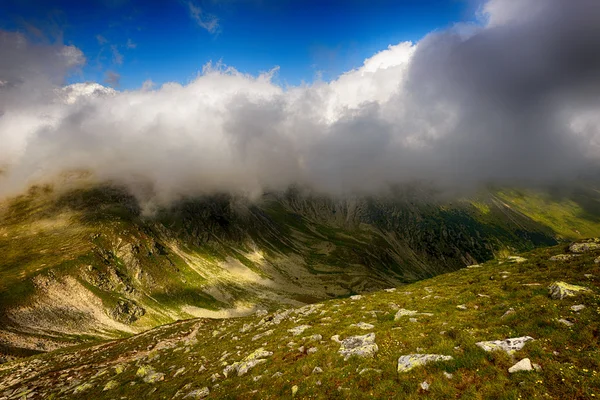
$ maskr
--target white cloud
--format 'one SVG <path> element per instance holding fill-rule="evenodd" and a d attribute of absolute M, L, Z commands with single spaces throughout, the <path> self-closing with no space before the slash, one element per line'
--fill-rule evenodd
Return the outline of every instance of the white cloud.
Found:
<path fill-rule="evenodd" d="M 116 45 L 111 45 L 111 51 L 113 56 L 112 60 L 114 65 L 122 65 L 124 57 L 123 56 L 119 51 Z"/>
<path fill-rule="evenodd" d="M 194 2 L 190 1 L 187 4 L 190 15 L 195 22 L 201 27 L 205 29 L 210 33 L 215 33 L 219 27 L 219 21 L 217 17 L 211 14 L 205 13 L 200 6 L 196 5 Z"/>
<path fill-rule="evenodd" d="M 71 169 L 88 169 L 103 179 L 112 179 L 135 188 L 142 183 L 152 188 L 155 201 L 166 202 L 183 195 L 221 191 L 259 193 L 265 189 L 282 189 L 298 182 L 329 193 L 374 192 L 394 183 L 423 179 L 449 186 L 496 181 L 535 181 L 572 177 L 579 169 L 597 165 L 600 152 L 600 119 L 596 117 L 600 95 L 600 57 L 589 51 L 600 43 L 600 13 L 590 13 L 586 0 L 574 0 L 569 10 L 550 2 L 544 12 L 528 22 L 505 20 L 502 24 L 450 30 L 432 33 L 417 44 L 406 42 L 393 45 L 365 60 L 362 66 L 331 81 L 285 88 L 272 82 L 276 69 L 253 77 L 221 64 L 207 64 L 195 79 L 187 84 L 169 83 L 156 87 L 149 81 L 138 90 L 118 91 L 93 83 L 61 87 L 62 79 L 71 65 L 80 65 L 83 57 L 77 49 L 63 46 L 35 47 L 18 34 L 1 33 L 0 66 L 0 165 L 8 166 L 0 190 L 20 190 L 32 181 Z M 540 17 L 551 15 L 559 8 L 566 27 Z"/>

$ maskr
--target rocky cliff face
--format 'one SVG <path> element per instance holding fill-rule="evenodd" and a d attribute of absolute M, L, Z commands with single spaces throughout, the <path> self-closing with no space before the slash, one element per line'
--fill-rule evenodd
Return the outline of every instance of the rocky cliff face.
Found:
<path fill-rule="evenodd" d="M 125 336 L 176 320 L 194 317 L 226 318 L 287 305 L 300 305 L 326 299 L 371 291 L 412 282 L 487 260 L 504 251 L 520 251 L 556 243 L 559 238 L 551 225 L 514 208 L 496 194 L 486 193 L 481 198 L 443 201 L 424 193 L 401 192 L 384 196 L 340 200 L 293 191 L 267 194 L 255 201 L 226 195 L 219 195 L 183 200 L 150 216 L 143 215 L 137 200 L 124 189 L 108 185 L 89 186 L 66 190 L 36 187 L 26 194 L 3 202 L 0 211 L 0 342 L 5 353 L 24 353 L 50 350 L 83 341 Z"/>

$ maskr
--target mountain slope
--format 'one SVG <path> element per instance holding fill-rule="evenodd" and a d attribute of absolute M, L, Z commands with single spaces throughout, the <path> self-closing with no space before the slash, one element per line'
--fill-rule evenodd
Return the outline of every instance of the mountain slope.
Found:
<path fill-rule="evenodd" d="M 338 200 L 294 191 L 268 194 L 256 201 L 221 194 L 184 200 L 145 216 L 137 200 L 127 190 L 112 185 L 80 184 L 65 188 L 35 187 L 23 195 L 3 202 L 0 209 L 0 350 L 8 354 L 28 354 L 97 339 L 122 337 L 176 320 L 195 317 L 223 318 L 248 314 L 258 309 L 273 309 L 283 305 L 300 305 L 330 298 L 371 291 L 423 279 L 489 259 L 503 252 L 516 252 L 553 244 L 578 228 L 587 233 L 600 230 L 592 214 L 580 216 L 575 207 L 552 202 L 558 210 L 571 215 L 571 226 L 556 234 L 553 225 L 515 206 L 521 198 L 534 195 L 487 192 L 473 199 L 446 201 L 419 187 L 384 196 Z"/>
<path fill-rule="evenodd" d="M 570 248 L 568 244 L 536 250 L 519 257 L 501 259 L 392 289 L 290 309 L 225 320 L 195 319 L 173 323 L 126 339 L 53 352 L 0 366 L 0 398 L 107 398 L 224 398 L 263 399 L 288 397 L 307 398 L 420 398 L 427 392 L 432 398 L 571 399 L 589 399 L 600 395 L 599 309 L 600 303 L 600 247 L 598 240 Z M 508 354 L 503 351 L 485 351 L 477 342 L 528 336 L 521 348 Z M 586 289 L 571 297 L 553 298 L 547 287 L 560 280 Z M 524 357 L 540 367 L 536 370 L 511 374 L 507 369 Z M 414 365 L 415 354 L 434 354 L 452 358 L 422 366 Z M 366 337 L 362 346 L 352 348 L 350 337 Z M 343 348 L 352 349 L 359 354 L 344 358 Z"/>

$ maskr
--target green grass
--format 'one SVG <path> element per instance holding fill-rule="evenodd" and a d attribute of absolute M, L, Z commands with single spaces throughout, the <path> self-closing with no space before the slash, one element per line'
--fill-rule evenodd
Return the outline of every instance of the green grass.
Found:
<path fill-rule="evenodd" d="M 255 316 L 225 320 L 197 319 L 173 323 L 126 339 L 104 343 L 101 347 L 82 346 L 27 358 L 0 367 L 0 386 L 19 375 L 19 380 L 6 386 L 10 391 L 31 388 L 45 398 L 73 398 L 78 386 L 87 398 L 179 398 L 195 389 L 210 387 L 210 398 L 259 399 L 291 398 L 292 386 L 298 385 L 297 398 L 337 399 L 398 398 L 535 399 L 551 398 L 590 399 L 600 395 L 600 353 L 599 349 L 600 313 L 600 265 L 593 262 L 600 252 L 593 252 L 565 262 L 549 262 L 550 256 L 566 252 L 563 245 L 522 254 L 528 260 L 519 264 L 500 258 L 483 264 L 482 268 L 464 269 L 400 287 L 392 293 L 382 291 L 365 295 L 357 301 L 349 298 L 326 301 L 308 316 L 294 311 L 278 325 L 267 326 L 257 325 L 261 318 Z M 337 353 L 340 345 L 329 338 L 337 333 L 341 338 L 371 332 L 350 326 L 360 320 L 373 324 L 379 349 L 374 358 L 351 358 L 346 361 Z M 261 346 L 275 354 L 243 376 L 222 377 L 224 365 L 240 360 Z M 454 360 L 426 365 L 402 374 L 395 372 L 398 356 L 419 352 L 452 355 Z M 536 338 L 512 356 L 501 352 L 487 353 L 474 344 L 479 341 L 501 339 L 524 335 Z M 558 280 L 589 287 L 592 293 L 562 300 L 551 300 L 546 286 Z M 507 369 L 525 356 L 541 366 L 543 370 L 508 374 Z M 136 373 L 142 365 L 165 375 L 162 381 L 146 384 Z M 417 322 L 410 322 L 408 316 L 394 322 L 395 306 L 434 314 L 430 316 L 416 315 Z M 292 336 L 287 330 L 300 325 L 312 326 L 299 336 Z M 299 346 L 318 348 L 316 353 L 308 354 L 298 351 Z M 569 318 L 576 324 L 570 328 L 558 322 L 559 318 Z M 273 333 L 253 342 L 253 336 L 272 329 Z M 576 303 L 587 307 L 577 314 L 569 308 Z M 426 394 L 418 386 L 425 380 L 431 385 Z M 116 388 L 102 391 L 108 381 L 114 381 Z M 254 324 L 248 332 L 240 332 L 244 324 Z M 311 374 L 316 365 L 323 369 L 322 374 Z M 222 375 L 214 383 L 210 378 L 215 372 Z M 312 334 L 322 334 L 323 340 L 311 339 Z M 456 308 L 460 303 L 468 306 L 465 311 Z M 380 370 L 360 373 L 365 367 Z M 510 307 L 515 313 L 502 318 Z M 444 371 L 453 374 L 452 379 L 445 378 Z M 275 372 L 282 372 L 282 377 L 271 377 Z M 292 340 L 297 345 L 287 347 Z M 36 366 L 27 372 L 27 366 Z"/>

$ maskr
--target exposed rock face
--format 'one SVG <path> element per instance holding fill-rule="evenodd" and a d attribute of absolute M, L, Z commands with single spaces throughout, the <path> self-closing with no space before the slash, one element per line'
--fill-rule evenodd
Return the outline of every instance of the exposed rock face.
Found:
<path fill-rule="evenodd" d="M 273 352 L 267 351 L 263 348 L 259 348 L 239 362 L 235 362 L 232 364 L 227 366 L 223 371 L 224 376 L 227 377 L 233 372 L 237 372 L 237 375 L 240 376 L 244 375 L 251 369 L 257 365 L 263 363 L 267 361 L 265 358 L 273 355 Z"/>
<path fill-rule="evenodd" d="M 341 341 L 339 352 L 344 358 L 346 360 L 352 356 L 367 357 L 373 357 L 378 350 L 378 346 L 375 342 L 375 333 L 368 333 L 370 334 L 359 336 L 351 336 Z"/>
<path fill-rule="evenodd" d="M 439 355 L 435 354 L 411 354 L 409 355 L 401 356 L 398 361 L 397 371 L 400 373 L 409 371 L 416 367 L 424 365 L 431 362 L 446 361 L 454 359 L 452 356 Z"/>
<path fill-rule="evenodd" d="M 589 251 L 596 250 L 600 249 L 600 246 L 599 239 L 591 239 L 590 241 L 584 242 L 574 243 L 570 245 L 569 250 L 574 253 L 583 253 Z"/>
<path fill-rule="evenodd" d="M 585 287 L 574 285 L 569 284 L 564 282 L 556 282 L 549 286 L 550 296 L 553 299 L 557 300 L 561 300 L 567 297 L 572 297 L 582 293 L 591 291 Z"/>
<path fill-rule="evenodd" d="M 523 371 L 532 371 L 533 367 L 531 363 L 529 358 L 524 358 L 517 363 L 512 366 L 508 370 L 509 373 L 513 373 Z"/>
<path fill-rule="evenodd" d="M 111 310 L 110 314 L 112 318 L 118 321 L 123 323 L 130 324 L 136 321 L 146 313 L 145 309 L 139 306 L 134 302 L 130 300 L 119 300 L 116 306 Z"/>
<path fill-rule="evenodd" d="M 531 336 L 525 336 L 524 337 L 510 338 L 503 340 L 487 341 L 477 342 L 476 345 L 486 351 L 494 351 L 501 350 L 506 352 L 510 354 L 523 348 L 526 342 L 534 340 Z"/>

